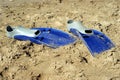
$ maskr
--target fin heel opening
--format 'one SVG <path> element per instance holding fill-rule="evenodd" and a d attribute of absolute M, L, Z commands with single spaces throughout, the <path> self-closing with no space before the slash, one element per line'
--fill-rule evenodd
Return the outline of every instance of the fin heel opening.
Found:
<path fill-rule="evenodd" d="M 6 30 L 9 32 L 12 32 L 13 30 L 11 26 L 7 26 Z"/>

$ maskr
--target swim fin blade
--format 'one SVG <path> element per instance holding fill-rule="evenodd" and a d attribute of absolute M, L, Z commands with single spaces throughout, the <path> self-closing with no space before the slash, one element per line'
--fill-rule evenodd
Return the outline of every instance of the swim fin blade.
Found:
<path fill-rule="evenodd" d="M 63 32 L 63 31 L 52 28 L 32 28 L 30 29 L 22 27 L 18 26 L 20 27 L 13 28 L 9 26 L 8 26 L 6 30 L 7 32 L 7 36 L 18 40 L 22 40 L 24 41 L 28 40 L 34 43 L 38 44 L 42 44 L 50 47 L 55 48 L 66 45 L 73 43 L 77 40 L 76 39 L 67 33 Z"/>
<path fill-rule="evenodd" d="M 67 27 L 69 31 L 75 35 L 80 39 L 82 40 L 84 44 L 85 44 L 93 56 L 95 56 L 97 54 L 101 53 L 114 47 L 115 47 L 114 43 L 103 33 L 99 31 L 93 29 L 89 29 L 82 25 L 81 22 L 77 21 L 69 20 L 68 22 L 68 26 Z"/>

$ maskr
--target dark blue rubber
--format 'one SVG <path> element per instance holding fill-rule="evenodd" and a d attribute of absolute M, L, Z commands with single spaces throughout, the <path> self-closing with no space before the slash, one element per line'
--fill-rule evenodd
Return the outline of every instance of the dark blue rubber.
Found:
<path fill-rule="evenodd" d="M 93 30 L 92 29 L 93 33 L 92 35 L 83 34 L 78 31 L 79 30 L 71 29 L 70 32 L 71 32 L 83 41 L 83 42 L 87 47 L 91 53 L 93 55 L 98 54 L 104 51 L 111 49 L 112 47 L 116 47 L 115 46 L 111 40 L 104 34 L 102 32 L 95 30 Z"/>
<path fill-rule="evenodd" d="M 30 37 L 22 35 L 18 35 L 14 36 L 15 39 L 22 40 L 29 40 L 34 43 L 38 44 L 42 44 L 50 47 L 55 48 L 62 46 L 67 45 L 71 43 L 73 43 L 77 40 L 76 39 L 67 33 L 64 32 L 56 29 L 50 28 L 32 28 L 32 29 L 41 31 L 40 32 L 40 34 L 38 36 L 34 37 Z"/>

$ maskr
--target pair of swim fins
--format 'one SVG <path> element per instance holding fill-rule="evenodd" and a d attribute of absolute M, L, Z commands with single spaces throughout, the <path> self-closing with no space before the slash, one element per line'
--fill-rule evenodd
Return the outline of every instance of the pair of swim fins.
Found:
<path fill-rule="evenodd" d="M 7 36 L 11 38 L 18 39 L 16 40 L 21 40 L 25 41 L 28 40 L 34 43 L 38 44 L 42 44 L 53 48 L 57 48 L 61 46 L 67 45 L 73 43 L 74 43 L 78 40 L 76 38 L 67 33 L 60 30 L 59 30 L 52 28 L 32 28 L 30 29 L 22 27 L 21 26 L 13 28 L 14 27 L 9 26 L 8 25 L 6 29 L 7 33 Z M 85 27 L 80 23 L 82 22 L 70 20 L 66 23 L 68 24 L 67 27 L 69 31 L 75 35 L 81 40 L 83 41 L 83 42 L 87 47 L 91 53 L 93 55 L 98 54 L 102 52 L 112 48 L 113 46 L 114 48 L 114 44 L 112 42 L 106 35 L 99 31 L 91 29 L 89 29 Z"/>

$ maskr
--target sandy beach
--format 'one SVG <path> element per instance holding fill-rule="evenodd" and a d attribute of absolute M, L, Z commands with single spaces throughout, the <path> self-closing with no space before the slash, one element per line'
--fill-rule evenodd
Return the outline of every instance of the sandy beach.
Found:
<path fill-rule="evenodd" d="M 120 0 L 0 0 L 0 80 L 120 80 Z M 72 20 L 79 20 L 83 22 L 83 24 L 89 28 L 92 28 L 101 31 L 107 35 L 115 44 L 115 48 L 113 48 L 100 54 L 95 57 L 92 56 L 87 48 L 83 43 L 81 40 L 77 41 L 74 45 L 72 44 L 64 46 L 59 48 L 53 49 L 46 46 L 40 45 L 35 44 L 28 41 L 21 41 L 13 39 L 11 39 L 6 36 L 6 32 L 5 30 L 7 25 L 16 26 L 23 26 L 27 28 L 38 27 L 50 27 L 54 28 L 59 29 L 68 33 L 69 33 L 66 27 L 67 25 L 67 21 L 71 19 Z"/>

